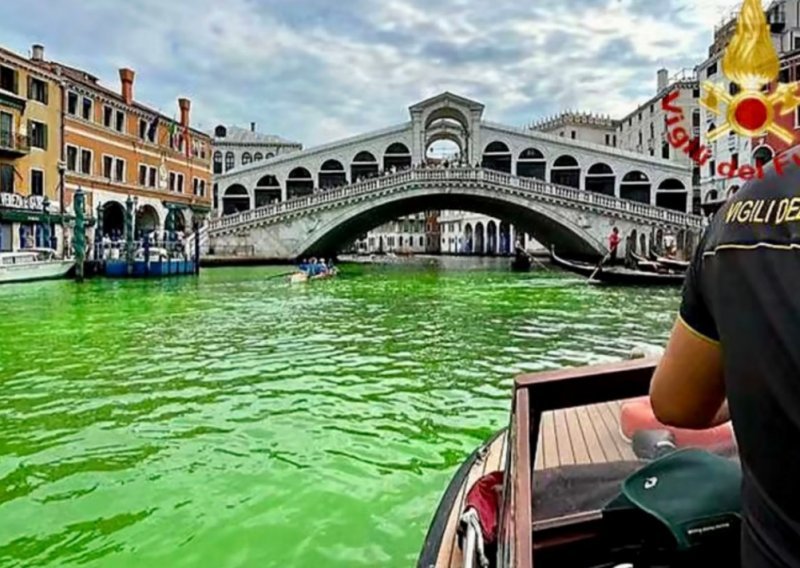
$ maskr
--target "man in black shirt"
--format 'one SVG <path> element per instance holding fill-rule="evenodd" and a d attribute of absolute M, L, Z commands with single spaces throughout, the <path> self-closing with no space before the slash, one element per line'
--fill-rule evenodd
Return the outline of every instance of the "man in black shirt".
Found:
<path fill-rule="evenodd" d="M 656 416 L 664 423 L 678 427 L 705 429 L 733 419 L 743 471 L 743 507 L 742 558 L 744 568 L 800 567 L 800 400 L 800 167 L 781 155 L 760 180 L 754 180 L 741 190 L 718 212 L 702 239 L 687 275 L 679 317 L 651 385 L 651 399 Z"/>

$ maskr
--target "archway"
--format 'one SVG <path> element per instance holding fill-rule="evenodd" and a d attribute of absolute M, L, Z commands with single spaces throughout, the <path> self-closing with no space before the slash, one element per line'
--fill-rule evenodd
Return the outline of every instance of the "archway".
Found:
<path fill-rule="evenodd" d="M 656 195 L 656 205 L 665 208 L 681 212 L 687 212 L 688 202 L 688 192 L 682 182 L 676 179 L 670 178 L 662 182 L 659 186 Z"/>
<path fill-rule="evenodd" d="M 102 204 L 102 228 L 103 234 L 112 238 L 116 237 L 121 238 L 124 236 L 125 224 L 125 207 L 117 201 L 108 201 Z"/>
<path fill-rule="evenodd" d="M 136 238 L 142 238 L 146 235 L 154 231 L 158 232 L 161 230 L 159 214 L 152 205 L 145 204 L 137 209 L 135 220 L 135 230 Z"/>
<path fill-rule="evenodd" d="M 610 196 L 615 196 L 615 186 L 616 178 L 611 167 L 604 163 L 597 163 L 590 167 L 586 175 L 586 190 L 592 192 L 598 193 Z"/>
<path fill-rule="evenodd" d="M 321 190 L 324 190 L 341 186 L 347 185 L 347 178 L 345 169 L 342 163 L 336 160 L 328 160 L 321 165 L 318 180 L 318 185 Z"/>
<path fill-rule="evenodd" d="M 496 255 L 498 251 L 497 248 L 497 226 L 494 221 L 490 221 L 487 226 L 486 233 L 486 254 L 492 255 Z"/>
<path fill-rule="evenodd" d="M 505 143 L 498 141 L 494 141 L 487 145 L 483 154 L 482 167 L 493 170 L 505 173 L 512 173 L 512 156 L 509 148 Z"/>
<path fill-rule="evenodd" d="M 772 161 L 774 156 L 774 152 L 769 146 L 763 145 L 756 149 L 753 153 L 753 162 L 758 166 L 762 166 L 767 164 Z"/>
<path fill-rule="evenodd" d="M 462 153 L 459 143 L 454 139 L 448 136 L 443 135 L 431 138 L 426 149 L 426 161 L 430 164 L 446 164 L 448 165 L 461 159 Z"/>
<path fill-rule="evenodd" d="M 351 165 L 351 181 L 356 182 L 360 180 L 377 176 L 379 170 L 377 161 L 374 155 L 367 151 L 362 151 L 355 156 Z"/>
<path fill-rule="evenodd" d="M 467 254 L 472 254 L 474 249 L 474 242 L 473 229 L 471 224 L 466 224 L 464 232 L 464 237 L 463 252 Z"/>
<path fill-rule="evenodd" d="M 297 167 L 289 173 L 286 184 L 287 192 L 287 199 L 307 196 L 313 194 L 314 184 L 314 180 L 310 172 L 305 167 Z"/>
<path fill-rule="evenodd" d="M 555 184 L 579 189 L 580 185 L 580 168 L 578 162 L 574 157 L 567 155 L 563 155 L 556 159 L 551 168 L 551 182 Z"/>
<path fill-rule="evenodd" d="M 536 178 L 542 180 L 546 180 L 546 162 L 542 152 L 535 148 L 528 148 L 519 155 L 517 162 L 517 169 L 516 174 L 521 177 L 525 177 Z"/>
<path fill-rule="evenodd" d="M 647 204 L 651 204 L 651 184 L 647 175 L 639 171 L 628 172 L 623 178 L 620 188 L 620 198 Z"/>
<path fill-rule="evenodd" d="M 235 184 L 227 188 L 224 193 L 222 198 L 223 206 L 223 215 L 231 215 L 242 211 L 246 211 L 250 209 L 250 197 L 245 187 L 239 184 Z"/>
<path fill-rule="evenodd" d="M 447 106 L 448 107 L 441 107 L 430 113 L 425 122 L 425 129 L 426 131 L 430 129 L 434 122 L 443 121 L 456 123 L 459 126 L 466 131 L 469 127 L 469 122 L 466 116 L 459 110 L 455 108 Z"/>
<path fill-rule="evenodd" d="M 499 246 L 499 254 L 503 255 L 507 255 L 511 253 L 511 245 L 510 226 L 508 222 L 502 221 L 500 225 Z"/>
<path fill-rule="evenodd" d="M 484 227 L 482 223 L 478 222 L 475 227 L 474 246 L 474 252 L 479 255 L 485 254 L 485 236 Z"/>
<path fill-rule="evenodd" d="M 401 143 L 393 143 L 385 150 L 383 161 L 383 169 L 388 172 L 393 170 L 393 168 L 399 171 L 410 168 L 412 164 L 411 152 L 405 144 Z"/>
<path fill-rule="evenodd" d="M 268 174 L 260 178 L 255 189 L 255 207 L 257 208 L 281 201 L 281 186 L 276 176 Z"/>

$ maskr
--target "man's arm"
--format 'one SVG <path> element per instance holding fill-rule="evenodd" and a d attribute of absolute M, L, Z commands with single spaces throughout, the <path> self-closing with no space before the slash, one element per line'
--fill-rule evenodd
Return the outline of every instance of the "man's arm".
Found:
<path fill-rule="evenodd" d="M 663 356 L 655 372 L 650 389 L 651 403 L 657 420 L 670 426 L 694 429 L 705 429 L 727 422 L 729 417 L 725 395 L 722 354 L 719 343 L 693 329 L 680 317 L 675 325 Z"/>

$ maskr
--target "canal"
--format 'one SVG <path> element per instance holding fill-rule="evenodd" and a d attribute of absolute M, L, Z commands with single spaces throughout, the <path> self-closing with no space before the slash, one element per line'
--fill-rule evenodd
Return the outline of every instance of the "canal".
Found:
<path fill-rule="evenodd" d="M 478 444 L 507 423 L 513 375 L 520 373 L 624 358 L 638 343 L 663 344 L 680 300 L 678 290 L 597 289 L 566 273 L 551 271 L 512 275 L 503 263 L 447 261 L 443 265 L 347 266 L 339 279 L 294 287 L 277 277 L 281 268 L 206 269 L 200 277 L 156 282 L 94 280 L 79 286 L 70 282 L 0 286 L 0 566 L 335 567 L 412 567 L 440 495 L 458 465 Z"/>

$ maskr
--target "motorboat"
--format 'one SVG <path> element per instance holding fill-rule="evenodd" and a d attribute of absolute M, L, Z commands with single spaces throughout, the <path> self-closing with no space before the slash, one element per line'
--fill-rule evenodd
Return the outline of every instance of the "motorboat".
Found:
<path fill-rule="evenodd" d="M 33 248 L 12 252 L 6 252 L 0 253 L 0 283 L 22 282 L 29 281 L 64 278 L 75 264 L 75 260 L 64 260 L 56 258 L 56 251 L 44 248 Z"/>
<path fill-rule="evenodd" d="M 550 259 L 553 264 L 568 271 L 585 276 L 589 279 L 589 283 L 596 284 L 643 286 L 656 285 L 682 285 L 685 279 L 685 273 L 665 272 L 651 272 L 640 270 L 633 270 L 621 267 L 611 266 L 595 265 L 588 263 L 563 259 L 556 254 L 553 247 L 550 252 Z"/>
<path fill-rule="evenodd" d="M 650 358 L 522 375 L 515 378 L 509 425 L 477 448 L 458 469 L 445 490 L 431 522 L 417 561 L 417 568 L 611 568 L 625 566 L 670 568 L 742 565 L 739 556 L 741 470 L 733 437 L 714 434 L 684 447 L 669 430 L 655 429 L 644 421 L 628 443 L 620 433 L 620 417 L 627 402 L 634 404 L 646 395 L 659 358 Z"/>

